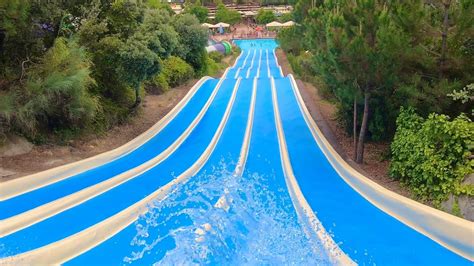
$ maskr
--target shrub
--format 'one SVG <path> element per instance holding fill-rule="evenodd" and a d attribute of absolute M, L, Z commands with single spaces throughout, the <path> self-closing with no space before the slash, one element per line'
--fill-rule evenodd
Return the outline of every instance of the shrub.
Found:
<path fill-rule="evenodd" d="M 170 88 L 169 84 L 168 83 L 167 78 L 163 72 L 161 73 L 156 75 L 150 80 L 145 83 L 145 87 L 147 92 L 153 94 L 160 94 L 169 90 Z"/>
<path fill-rule="evenodd" d="M 97 98 L 91 95 L 87 90 L 96 84 L 90 75 L 90 70 L 91 62 L 87 57 L 85 51 L 77 46 L 74 42 L 67 42 L 64 38 L 60 38 L 55 41 L 54 46 L 45 54 L 40 63 L 32 68 L 28 73 L 28 78 L 25 89 L 19 97 L 19 105 L 15 115 L 15 125 L 21 129 L 25 134 L 32 136 L 40 129 L 48 127 L 48 129 L 55 131 L 63 129 L 81 128 L 91 123 L 99 110 L 100 106 Z"/>
<path fill-rule="evenodd" d="M 179 57 L 172 56 L 163 61 L 163 73 L 166 78 L 167 83 L 172 87 L 178 86 L 184 83 L 190 79 L 194 76 L 194 71 L 192 67 Z"/>
<path fill-rule="evenodd" d="M 215 12 L 215 18 L 217 22 L 222 22 L 227 23 L 233 25 L 241 21 L 241 16 L 239 12 L 235 10 L 229 9 L 223 4 L 222 3 L 217 6 L 216 14 Z"/>
<path fill-rule="evenodd" d="M 415 195 L 423 200 L 431 201 L 437 206 L 452 193 L 456 195 L 465 194 L 474 196 L 474 186 L 470 184 L 461 184 L 466 175 L 472 173 L 474 168 L 474 163 L 471 158 L 474 142 L 474 123 L 463 114 L 451 121 L 447 115 L 432 114 L 426 119 L 418 116 L 412 108 L 402 108 L 397 120 L 397 130 L 393 141 L 391 145 L 392 159 L 390 166 L 390 175 L 399 179 L 412 190 Z"/>
<path fill-rule="evenodd" d="M 217 63 L 220 63 L 224 57 L 224 55 L 222 53 L 214 51 L 214 52 L 209 53 L 208 56 Z"/>
<path fill-rule="evenodd" d="M 256 19 L 257 23 L 262 24 L 266 24 L 276 20 L 276 17 L 272 10 L 259 9 Z"/>
<path fill-rule="evenodd" d="M 218 74 L 219 70 L 221 69 L 221 65 L 217 63 L 212 59 L 210 57 L 206 56 L 206 68 L 207 66 L 206 72 L 205 74 L 210 76 L 214 76 Z"/>

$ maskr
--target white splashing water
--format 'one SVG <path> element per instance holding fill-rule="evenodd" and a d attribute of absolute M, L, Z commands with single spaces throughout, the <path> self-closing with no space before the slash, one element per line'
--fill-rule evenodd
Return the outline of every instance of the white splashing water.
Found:
<path fill-rule="evenodd" d="M 284 188 L 275 189 L 275 175 L 261 175 L 257 173 L 245 174 L 241 177 L 234 176 L 227 168 L 226 164 L 222 163 L 210 173 L 194 177 L 189 182 L 175 187 L 168 197 L 151 205 L 149 211 L 135 223 L 137 233 L 131 242 L 131 253 L 124 258 L 124 263 L 153 263 L 157 265 L 201 265 L 206 264 L 245 265 L 286 265 L 290 264 L 305 265 L 330 265 L 327 257 L 319 244 L 310 242 L 297 220 L 291 201 Z"/>

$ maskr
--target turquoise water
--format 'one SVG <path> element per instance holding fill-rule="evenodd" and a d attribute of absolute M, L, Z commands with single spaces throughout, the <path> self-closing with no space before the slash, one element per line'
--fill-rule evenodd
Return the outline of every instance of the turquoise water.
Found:
<path fill-rule="evenodd" d="M 257 49 L 267 49 L 271 51 L 277 47 L 278 47 L 278 43 L 273 39 L 254 39 L 250 40 L 234 40 L 234 43 L 239 46 L 242 50 Z"/>

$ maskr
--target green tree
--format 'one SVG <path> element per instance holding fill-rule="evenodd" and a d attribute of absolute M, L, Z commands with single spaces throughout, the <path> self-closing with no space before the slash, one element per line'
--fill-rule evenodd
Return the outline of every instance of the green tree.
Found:
<path fill-rule="evenodd" d="M 239 12 L 235 10 L 228 9 L 225 5 L 221 3 L 217 7 L 215 18 L 217 22 L 222 22 L 227 23 L 233 25 L 241 21 L 241 16 Z"/>
<path fill-rule="evenodd" d="M 143 82 L 157 74 L 161 68 L 160 60 L 157 54 L 150 50 L 150 46 L 154 46 L 153 40 L 147 39 L 147 37 L 138 33 L 131 38 L 130 38 L 120 50 L 121 68 L 122 79 L 124 80 L 134 88 L 135 92 L 135 102 L 131 108 L 137 108 L 141 102 L 140 89 Z"/>
<path fill-rule="evenodd" d="M 195 3 L 190 5 L 185 8 L 185 12 L 189 13 L 197 17 L 200 23 L 203 23 L 207 21 L 208 14 L 208 10 L 207 8 L 202 6 L 200 1 L 199 0 Z"/>
<path fill-rule="evenodd" d="M 184 15 L 175 16 L 172 23 L 179 36 L 179 44 L 174 54 L 183 59 L 192 66 L 196 71 L 198 73 L 204 74 L 206 70 L 206 60 L 207 52 L 204 50 L 207 43 L 207 36 L 208 38 L 207 30 L 200 25 L 196 17 L 189 14 L 182 14 Z"/>
<path fill-rule="evenodd" d="M 40 130 L 50 129 L 57 130 L 76 128 L 82 128 L 92 121 L 100 109 L 98 99 L 90 94 L 90 89 L 96 84 L 91 75 L 91 62 L 83 49 L 73 42 L 68 42 L 62 38 L 55 40 L 54 46 L 46 53 L 39 63 L 29 70 L 25 90 L 15 94 L 17 110 L 13 116 L 13 125 L 18 128 L 26 135 L 33 136 Z"/>
<path fill-rule="evenodd" d="M 266 24 L 276 20 L 276 17 L 272 10 L 270 10 L 260 9 L 257 14 L 256 19 L 257 23 L 262 24 Z"/>

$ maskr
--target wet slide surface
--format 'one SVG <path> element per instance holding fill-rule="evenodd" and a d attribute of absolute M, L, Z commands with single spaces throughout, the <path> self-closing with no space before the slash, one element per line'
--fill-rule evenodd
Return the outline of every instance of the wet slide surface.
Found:
<path fill-rule="evenodd" d="M 98 165 L 89 162 L 79 163 L 70 171 L 44 173 L 45 178 L 27 187 L 11 184 L 0 188 L 0 264 L 58 263 L 76 265 L 103 264 L 191 264 L 272 265 L 276 264 L 321 265 L 350 264 L 373 265 L 473 265 L 470 261 L 376 207 L 344 180 L 328 159 L 313 135 L 292 77 L 284 76 L 275 56 L 276 41 L 268 39 L 237 41 L 243 52 L 220 79 L 203 78 L 174 110 L 145 136 L 137 140 L 132 148 L 97 158 Z M 37 176 L 23 178 L 34 180 Z"/>

